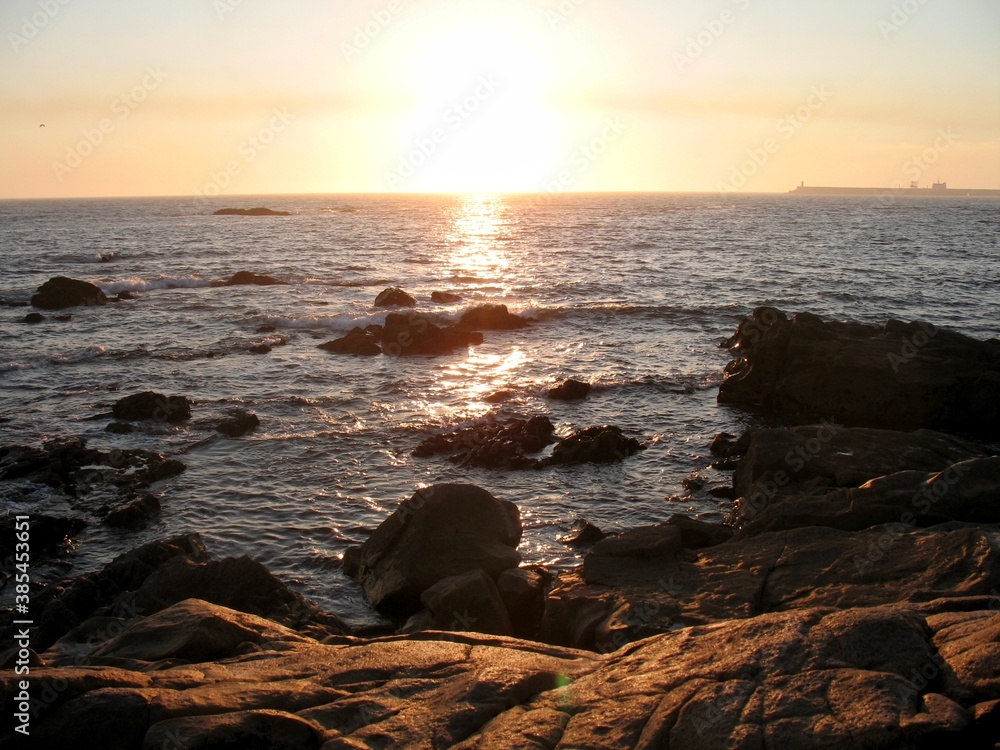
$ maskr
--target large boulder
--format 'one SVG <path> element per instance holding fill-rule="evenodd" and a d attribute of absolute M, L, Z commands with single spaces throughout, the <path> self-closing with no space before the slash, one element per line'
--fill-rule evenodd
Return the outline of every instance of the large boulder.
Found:
<path fill-rule="evenodd" d="M 455 484 L 439 484 L 419 490 L 376 528 L 360 550 L 359 577 L 367 599 L 378 609 L 392 614 L 411 615 L 420 609 L 420 596 L 429 588 L 443 579 L 479 568 L 494 578 L 505 570 L 518 566 L 520 559 L 517 549 L 522 533 L 519 511 L 513 503 L 498 499 L 485 490 L 471 485 Z"/>
<path fill-rule="evenodd" d="M 499 635 L 513 635 L 513 627 L 495 582 L 481 569 L 477 568 L 461 574 L 443 579 L 424 591 L 421 596 L 421 601 L 426 608 L 429 616 L 422 621 L 424 625 L 437 630 L 478 632 Z"/>
<path fill-rule="evenodd" d="M 456 350 L 483 343 L 483 337 L 481 333 L 466 330 L 453 326 L 442 327 L 435 324 L 425 315 L 416 314 L 390 313 L 387 317 L 383 328 L 381 340 L 384 353 L 391 356 L 410 355 L 436 356 L 450 354 Z"/>
<path fill-rule="evenodd" d="M 461 316 L 459 323 L 461 327 L 473 330 L 511 330 L 524 328 L 528 325 L 528 321 L 520 316 L 510 313 L 506 305 L 500 304 L 483 304 L 470 309 Z"/>
<path fill-rule="evenodd" d="M 719 392 L 719 402 L 774 413 L 802 423 L 827 418 L 846 425 L 912 430 L 923 427 L 996 438 L 1000 429 L 1000 340 L 982 341 L 925 323 L 903 323 L 892 319 L 881 328 L 850 322 L 825 322 L 813 314 L 801 313 L 789 319 L 783 312 L 767 307 L 755 310 L 752 318 L 745 319 L 727 344 L 737 358 L 729 366 Z"/>
<path fill-rule="evenodd" d="M 391 287 L 382 291 L 376 298 L 373 306 L 380 307 L 415 307 L 418 301 L 399 287 Z"/>
<path fill-rule="evenodd" d="M 50 279 L 40 286 L 36 294 L 31 297 L 31 304 L 39 309 L 54 310 L 63 309 L 76 306 L 98 306 L 107 304 L 107 297 L 101 289 L 91 283 L 66 277 L 59 276 Z"/>
<path fill-rule="evenodd" d="M 143 421 L 148 420 L 162 422 L 176 423 L 191 419 L 191 403 L 187 398 L 180 396 L 167 396 L 151 391 L 147 391 L 119 399 L 113 406 L 112 412 L 115 419 L 130 421 Z"/>

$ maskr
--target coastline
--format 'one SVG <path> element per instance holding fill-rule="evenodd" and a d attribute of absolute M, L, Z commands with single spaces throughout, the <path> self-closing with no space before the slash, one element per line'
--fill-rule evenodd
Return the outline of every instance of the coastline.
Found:
<path fill-rule="evenodd" d="M 340 621 L 305 602 L 248 559 L 213 561 L 195 537 L 146 545 L 95 574 L 49 588 L 32 600 L 46 635 L 29 654 L 34 735 L 56 742 L 81 732 L 97 748 L 114 732 L 126 747 L 186 746 L 253 736 L 266 746 L 335 747 L 512 747 L 531 741 L 542 747 L 750 747 L 766 739 L 787 748 L 830 746 L 932 747 L 943 741 L 991 748 L 1000 718 L 1000 687 L 990 666 L 1000 663 L 1000 533 L 995 502 L 1000 482 L 996 453 L 1000 346 L 925 324 L 889 321 L 881 328 L 759 308 L 727 343 L 733 357 L 718 400 L 789 426 L 716 437 L 714 467 L 733 474 L 733 510 L 725 525 L 689 522 L 680 517 L 592 542 L 580 568 L 547 583 L 511 557 L 521 533 L 516 507 L 486 500 L 481 530 L 496 529 L 497 538 L 478 542 L 502 568 L 470 581 L 444 563 L 438 572 L 462 605 L 457 613 L 447 590 L 407 603 L 400 618 L 423 605 L 408 634 L 348 634 Z M 407 534 L 432 535 L 442 528 L 434 519 L 426 491 L 403 504 L 356 554 L 355 572 L 370 597 L 407 572 Z M 522 615 L 542 595 L 532 640 L 514 638 L 499 614 Z M 520 570 L 521 598 L 507 596 L 498 576 Z M 447 545 L 416 544 L 421 556 L 447 561 Z M 4 671 L 0 691 L 13 705 L 20 680 Z"/>

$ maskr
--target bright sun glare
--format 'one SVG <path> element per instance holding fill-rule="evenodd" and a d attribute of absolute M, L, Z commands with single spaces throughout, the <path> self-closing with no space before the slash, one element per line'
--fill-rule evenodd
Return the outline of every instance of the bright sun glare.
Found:
<path fill-rule="evenodd" d="M 560 136 L 560 121 L 550 103 L 551 66 L 543 39 L 527 25 L 467 18 L 444 28 L 429 29 L 414 43 L 407 73 L 408 86 L 415 98 L 414 106 L 400 119 L 397 134 L 399 151 L 394 173 L 402 179 L 389 187 L 402 191 L 487 192 L 539 190 L 549 170 Z"/>

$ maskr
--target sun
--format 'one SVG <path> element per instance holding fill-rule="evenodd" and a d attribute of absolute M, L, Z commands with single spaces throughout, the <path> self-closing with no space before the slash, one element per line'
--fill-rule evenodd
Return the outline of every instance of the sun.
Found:
<path fill-rule="evenodd" d="M 539 190 L 552 168 L 563 124 L 551 103 L 553 62 L 542 35 L 530 25 L 510 19 L 465 17 L 446 25 L 426 29 L 405 54 L 406 83 L 413 105 L 397 119 L 395 160 L 386 174 L 387 188 L 405 192 L 502 192 Z"/>

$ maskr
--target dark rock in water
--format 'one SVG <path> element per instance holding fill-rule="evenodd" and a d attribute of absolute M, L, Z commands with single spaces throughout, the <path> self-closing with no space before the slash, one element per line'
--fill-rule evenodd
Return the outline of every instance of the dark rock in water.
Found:
<path fill-rule="evenodd" d="M 113 405 L 113 414 L 116 419 L 130 421 L 141 421 L 148 420 L 175 423 L 191 419 L 191 403 L 187 398 L 179 396 L 166 396 L 151 391 L 147 391 L 122 398 Z"/>
<path fill-rule="evenodd" d="M 230 412 L 228 416 L 219 422 L 216 426 L 216 431 L 233 438 L 241 437 L 255 430 L 260 424 L 260 420 L 254 413 L 241 409 L 235 409 Z"/>
<path fill-rule="evenodd" d="M 31 304 L 35 307 L 48 310 L 55 310 L 78 306 L 95 306 L 107 304 L 107 298 L 103 291 L 96 286 L 87 282 L 60 276 L 50 279 L 40 286 L 37 292 L 31 299 Z"/>
<path fill-rule="evenodd" d="M 571 528 L 568 533 L 559 539 L 560 543 L 570 546 L 586 546 L 597 542 L 605 538 L 608 535 L 595 525 L 585 519 L 580 518 L 576 521 Z"/>
<path fill-rule="evenodd" d="M 345 354 L 361 356 L 377 356 L 383 352 L 378 343 L 379 336 L 355 326 L 349 333 L 342 337 L 318 346 L 322 350 L 337 354 Z"/>
<path fill-rule="evenodd" d="M 996 439 L 1000 422 L 1000 340 L 982 341 L 922 322 L 906 324 L 892 319 L 881 328 L 850 322 L 825 322 L 813 314 L 801 313 L 790 319 L 774 308 L 758 308 L 727 343 L 737 358 L 729 365 L 718 395 L 719 402 L 768 412 L 801 422 L 830 419 L 846 425 L 910 430 L 925 427 Z"/>
<path fill-rule="evenodd" d="M 731 457 L 737 440 L 736 436 L 726 432 L 722 432 L 715 436 L 711 444 L 710 448 L 711 454 L 726 458 Z"/>
<path fill-rule="evenodd" d="M 136 428 L 132 423 L 126 422 L 112 422 L 105 427 L 105 432 L 122 435 L 126 434 L 130 434 L 134 432 Z"/>
<path fill-rule="evenodd" d="M 87 526 L 87 522 L 84 518 L 56 516 L 32 512 L 30 516 L 30 533 L 31 555 L 35 562 L 68 551 L 71 547 L 71 539 Z M 15 515 L 0 516 L 0 533 L 3 539 L 15 540 Z M 0 576 L 8 571 L 0 570 Z"/>
<path fill-rule="evenodd" d="M 46 318 L 42 314 L 38 313 L 28 313 L 23 320 L 24 323 L 31 324 L 36 324 L 44 322 Z"/>
<path fill-rule="evenodd" d="M 682 486 L 689 492 L 696 492 L 706 487 L 707 481 L 700 471 L 694 471 L 682 480 Z"/>
<path fill-rule="evenodd" d="M 137 297 L 136 293 L 129 291 L 123 291 L 118 293 L 117 298 L 116 296 L 117 301 L 127 301 L 135 299 Z"/>
<path fill-rule="evenodd" d="M 99 256 L 99 261 L 103 263 L 109 263 L 118 260 L 118 253 L 113 251 L 112 252 L 102 253 Z"/>
<path fill-rule="evenodd" d="M 226 281 L 221 282 L 217 282 L 212 286 L 239 286 L 250 285 L 265 286 L 288 285 L 288 283 L 266 275 L 259 275 L 244 271 L 236 273 Z"/>
<path fill-rule="evenodd" d="M 259 355 L 265 355 L 270 353 L 273 349 L 268 345 L 264 344 L 260 344 L 251 347 L 247 350 L 250 354 Z"/>
<path fill-rule="evenodd" d="M 360 559 L 361 545 L 352 545 L 345 549 L 342 559 L 342 568 L 345 575 L 353 578 L 357 577 L 360 572 Z"/>
<path fill-rule="evenodd" d="M 590 393 L 592 386 L 588 383 L 572 379 L 568 379 L 560 385 L 549 390 L 548 394 L 548 398 L 555 400 L 575 400 L 584 399 Z"/>
<path fill-rule="evenodd" d="M 113 527 L 136 531 L 146 528 L 151 520 L 160 513 L 161 507 L 159 500 L 155 495 L 145 494 L 122 506 L 109 511 L 104 519 L 106 524 Z"/>
<path fill-rule="evenodd" d="M 427 316 L 416 314 L 390 313 L 386 319 L 381 338 L 383 352 L 391 356 L 421 355 L 430 356 L 448 355 L 456 350 L 483 343 L 482 333 L 464 330 L 454 326 L 440 327 L 434 324 Z"/>
<path fill-rule="evenodd" d="M 417 305 L 416 299 L 404 291 L 399 287 L 391 287 L 382 291 L 377 297 L 374 303 L 375 307 L 390 307 L 394 306 L 405 307 L 413 307 Z"/>
<path fill-rule="evenodd" d="M 495 582 L 481 569 L 477 568 L 461 574 L 442 579 L 425 590 L 420 597 L 430 616 L 422 621 L 437 630 L 474 632 L 498 635 L 513 635 L 513 627 Z"/>
<path fill-rule="evenodd" d="M 256 207 L 251 209 L 229 208 L 225 208 L 215 211 L 212 215 L 221 216 L 225 215 L 248 216 L 290 216 L 291 212 L 275 210 L 263 207 Z"/>
<path fill-rule="evenodd" d="M 501 469 L 520 469 L 533 468 L 539 465 L 539 459 L 531 458 L 526 454 L 538 453 L 555 440 L 555 428 L 547 417 L 537 416 L 528 420 L 516 419 L 506 422 L 488 420 L 444 434 L 428 437 L 413 451 L 413 455 L 420 457 L 447 454 L 450 461 L 466 466 Z"/>
<path fill-rule="evenodd" d="M 380 525 L 363 545 L 360 554 L 360 580 L 367 599 L 381 611 L 406 615 L 413 614 L 421 608 L 420 595 L 442 579 L 480 568 L 493 579 L 508 568 L 516 568 L 521 560 L 517 549 L 522 533 L 519 511 L 512 502 L 497 499 L 485 490 L 471 485 L 443 484 L 419 490 Z"/>
<path fill-rule="evenodd" d="M 146 487 L 155 482 L 181 473 L 186 468 L 181 462 L 165 458 L 159 454 L 139 449 L 104 452 L 86 447 L 86 441 L 80 438 L 67 438 L 48 441 L 40 448 L 25 446 L 0 446 L 0 479 L 25 479 L 62 490 L 72 497 L 84 496 L 94 487 L 102 484 L 125 492 Z"/>
<path fill-rule="evenodd" d="M 488 395 L 483 399 L 485 402 L 494 404 L 506 402 L 516 397 L 517 393 L 512 390 L 501 390 Z"/>
<path fill-rule="evenodd" d="M 256 329 L 256 333 L 261 334 L 272 333 L 277 330 L 277 326 L 272 324 L 266 324 L 262 325 Z"/>
<path fill-rule="evenodd" d="M 57 315 L 53 316 L 53 319 L 59 322 L 68 322 L 74 320 L 72 315 L 65 314 L 63 315 Z"/>
<path fill-rule="evenodd" d="M 527 320 L 509 312 L 507 306 L 502 304 L 484 304 L 471 309 L 462 315 L 459 322 L 460 327 L 472 330 L 509 330 L 525 328 L 528 324 Z"/>
<path fill-rule="evenodd" d="M 551 464 L 570 465 L 585 463 L 593 463 L 602 464 L 620 461 L 642 450 L 643 446 L 638 440 L 625 436 L 620 428 L 613 426 L 588 427 L 575 433 L 557 443 L 549 460 Z"/>
<path fill-rule="evenodd" d="M 441 304 L 449 304 L 459 302 L 464 299 L 458 294 L 436 291 L 432 293 L 431 298 L 433 302 Z"/>

